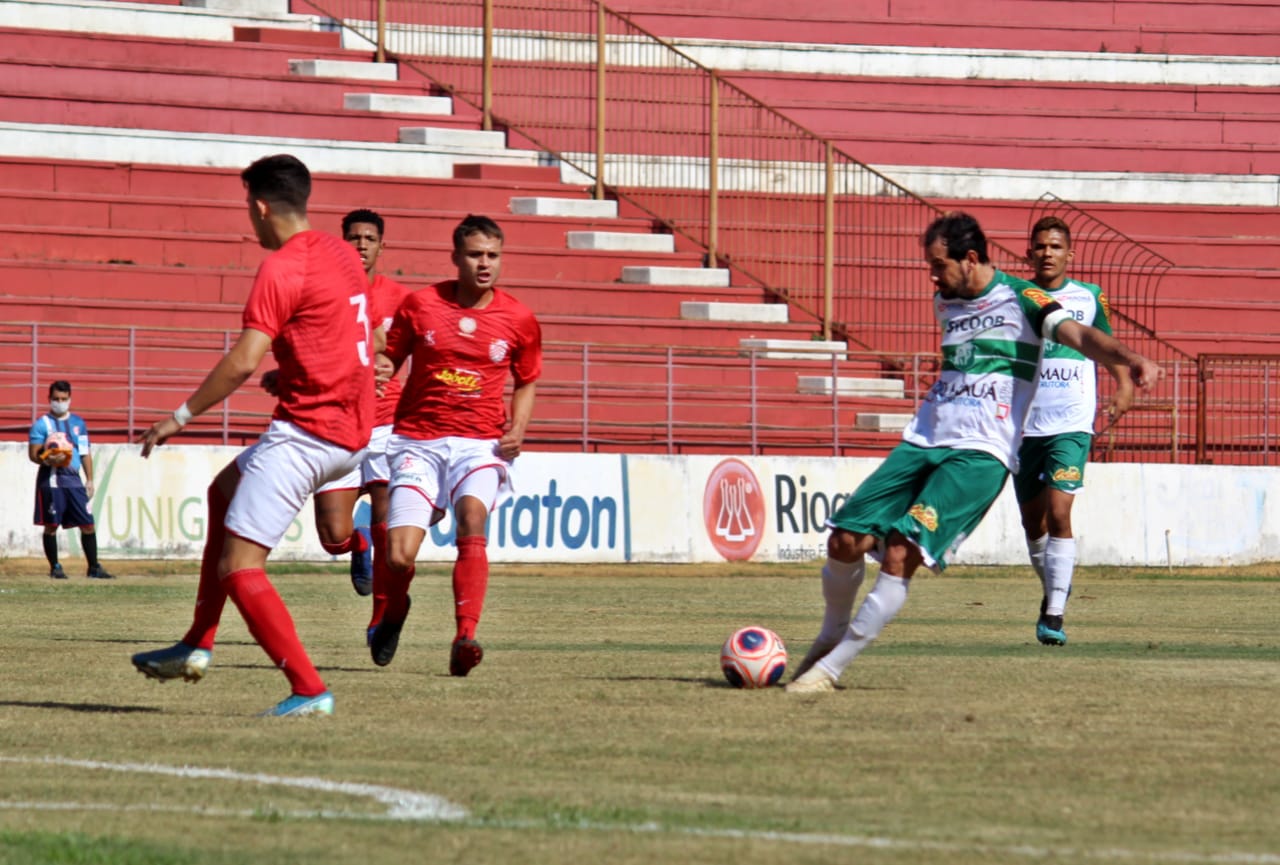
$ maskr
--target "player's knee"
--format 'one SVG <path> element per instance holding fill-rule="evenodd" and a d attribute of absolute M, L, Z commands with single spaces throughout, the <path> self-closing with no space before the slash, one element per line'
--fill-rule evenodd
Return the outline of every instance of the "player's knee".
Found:
<path fill-rule="evenodd" d="M 354 530 L 352 522 L 349 518 L 344 525 L 340 519 L 331 519 L 317 525 L 317 532 L 320 543 L 328 552 L 335 553 L 332 548 L 341 547 L 345 545 Z"/>
<path fill-rule="evenodd" d="M 392 546 L 388 549 L 387 558 L 387 564 L 391 571 L 398 574 L 403 574 L 412 568 L 415 562 L 414 555 L 405 550 Z"/>
<path fill-rule="evenodd" d="M 852 562 L 864 555 L 871 548 L 863 540 L 869 537 L 843 529 L 836 528 L 832 530 L 827 542 L 828 555 L 837 561 Z"/>

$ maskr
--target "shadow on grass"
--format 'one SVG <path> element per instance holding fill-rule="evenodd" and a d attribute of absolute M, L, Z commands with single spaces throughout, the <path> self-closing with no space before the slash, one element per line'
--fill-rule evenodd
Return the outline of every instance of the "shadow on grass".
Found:
<path fill-rule="evenodd" d="M 153 707 L 131 706 L 125 706 L 94 703 L 72 703 L 49 701 L 0 701 L 0 707 L 52 709 L 84 713 L 120 714 L 129 713 L 159 713 L 163 710 Z"/>

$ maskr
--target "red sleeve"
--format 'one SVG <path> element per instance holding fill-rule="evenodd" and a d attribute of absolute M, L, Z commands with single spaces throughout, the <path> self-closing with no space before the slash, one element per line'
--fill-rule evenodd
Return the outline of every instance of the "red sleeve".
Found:
<path fill-rule="evenodd" d="M 385 333 L 386 344 L 384 352 L 398 368 L 412 351 L 416 336 L 412 319 L 412 309 L 415 305 L 406 300 L 396 312 L 391 324 Z"/>
<path fill-rule="evenodd" d="M 536 318 L 531 312 L 527 312 L 519 326 L 521 340 L 512 356 L 511 370 L 515 386 L 519 387 L 534 381 L 540 377 L 542 370 L 541 330 Z"/>

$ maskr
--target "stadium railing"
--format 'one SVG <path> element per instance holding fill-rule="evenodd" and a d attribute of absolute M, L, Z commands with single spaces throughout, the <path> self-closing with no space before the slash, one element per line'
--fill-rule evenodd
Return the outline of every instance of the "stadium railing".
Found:
<path fill-rule="evenodd" d="M 844 359 L 778 360 L 754 350 L 548 343 L 529 440 L 532 449 L 589 452 L 800 454 L 818 456 L 881 456 L 898 441 L 897 433 L 858 430 L 857 415 L 867 412 L 911 413 L 937 374 L 936 353 L 903 355 L 852 351 Z M 234 340 L 235 332 L 49 324 L 0 324 L 0 427 L 17 439 L 46 408 L 48 383 L 58 378 L 72 381 L 74 410 L 86 418 L 97 441 L 130 441 L 185 399 Z M 1278 465 L 1280 454 L 1280 357 L 1204 355 L 1197 362 L 1173 361 L 1168 364 L 1169 379 L 1161 389 L 1169 421 L 1135 423 L 1125 450 L 1149 462 Z M 222 405 L 194 421 L 181 437 L 186 443 L 243 445 L 254 440 L 264 428 L 275 403 L 253 378 Z M 820 363 L 832 382 L 869 377 L 901 381 L 901 397 L 880 397 L 833 388 L 807 395 L 797 393 L 798 375 L 813 376 Z M 1097 447 L 1115 448 L 1114 434 L 1103 429 Z"/>

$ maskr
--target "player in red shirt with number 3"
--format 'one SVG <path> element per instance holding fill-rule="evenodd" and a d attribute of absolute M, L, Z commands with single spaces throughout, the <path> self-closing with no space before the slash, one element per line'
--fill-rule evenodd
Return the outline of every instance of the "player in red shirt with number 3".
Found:
<path fill-rule="evenodd" d="M 373 339 L 367 278 L 357 252 L 342 239 L 310 229 L 306 209 L 311 183 L 307 167 L 290 155 L 276 155 L 257 160 L 242 173 L 250 219 L 261 246 L 272 251 L 259 267 L 243 315 L 243 329 L 236 343 L 183 405 L 140 437 L 144 458 L 196 416 L 222 401 L 254 373 L 269 348 L 278 364 L 278 404 L 266 433 L 219 473 L 208 492 L 208 529 L 192 626 L 181 642 L 167 648 L 133 655 L 132 663 L 150 678 L 200 680 L 209 665 L 214 637 L 228 596 L 241 612 L 251 634 L 290 682 L 292 694 L 263 715 L 283 716 L 333 713 L 333 698 L 308 657 L 282 599 L 266 577 L 265 560 L 316 488 L 359 465 L 370 437 L 374 413 Z M 351 513 L 356 491 L 347 491 L 346 513 Z"/>
<path fill-rule="evenodd" d="M 511 464 L 520 453 L 542 365 L 540 326 L 529 309 L 496 286 L 502 263 L 503 232 L 492 219 L 470 215 L 454 230 L 452 259 L 458 276 L 407 296 L 387 333 L 385 353 L 397 370 L 410 357 L 411 367 L 386 452 L 391 473 L 387 557 L 391 571 L 386 609 L 369 640 L 373 662 L 384 666 L 392 661 L 411 602 L 407 593 L 416 557 L 428 529 L 452 507 L 456 525 L 457 558 L 452 579 L 457 632 L 450 651 L 449 672 L 463 677 L 482 660 L 483 650 L 474 638 L 487 588 L 486 528 L 489 513 L 512 494 Z M 514 382 L 509 423 L 503 396 L 509 372 Z"/>

